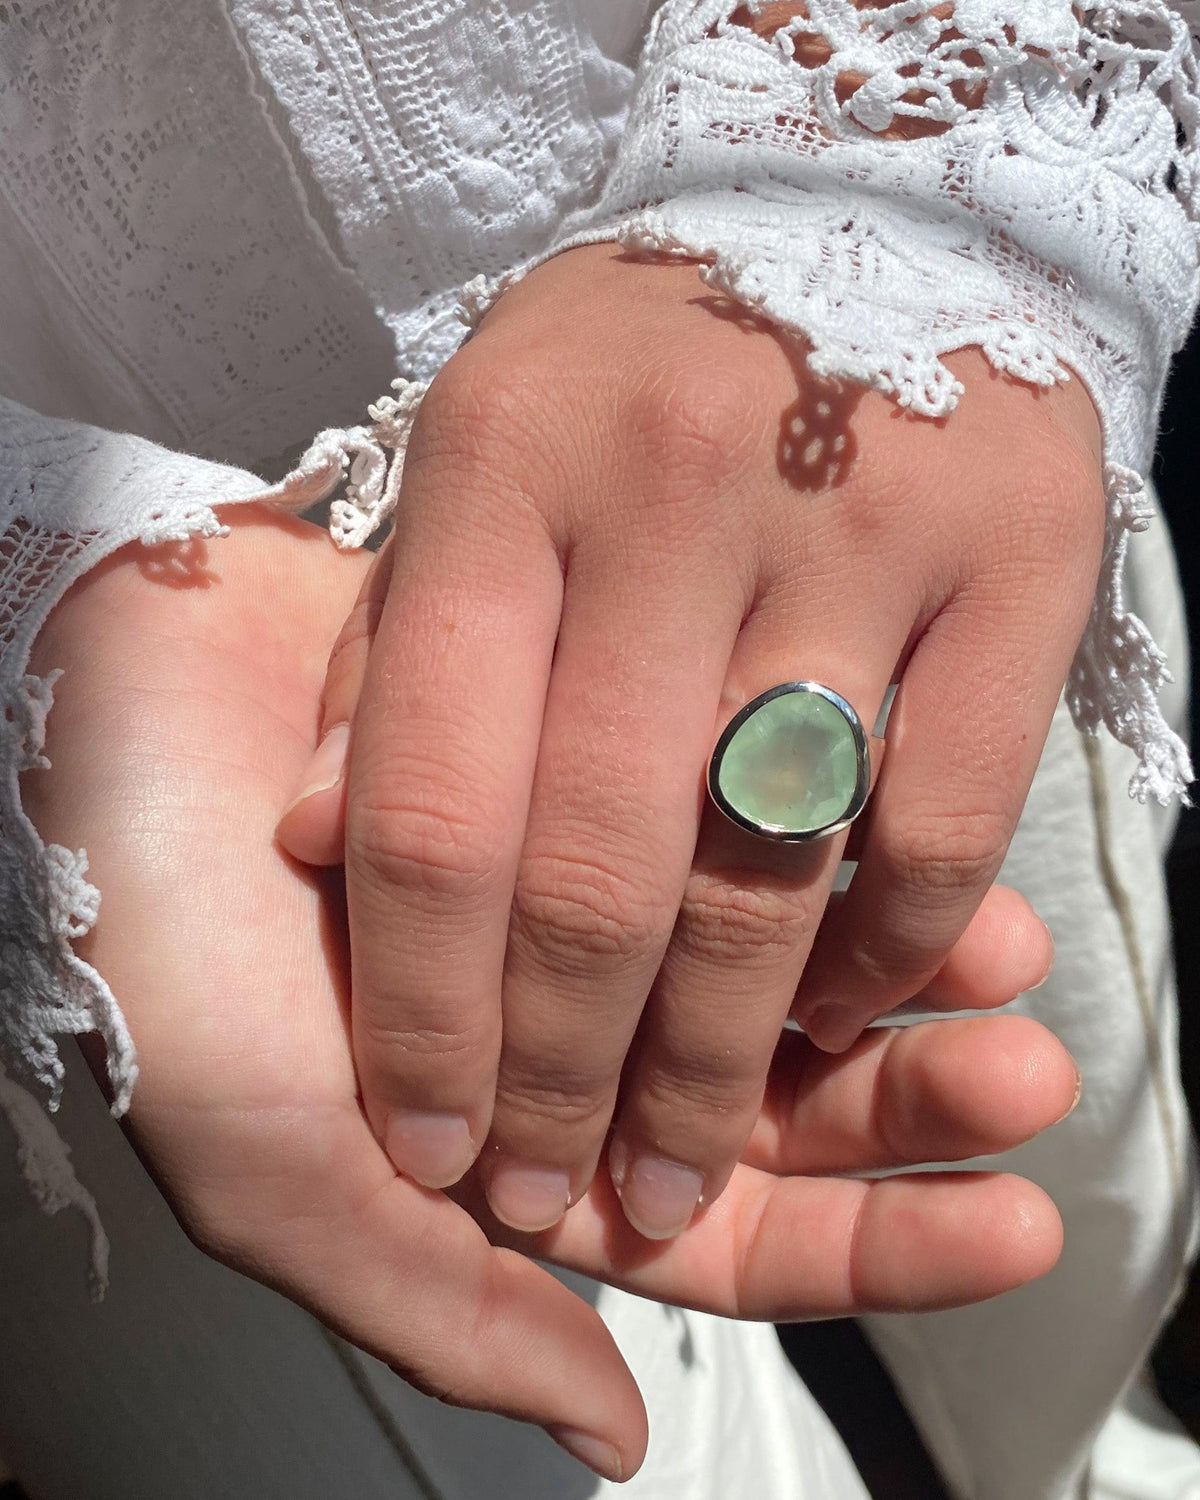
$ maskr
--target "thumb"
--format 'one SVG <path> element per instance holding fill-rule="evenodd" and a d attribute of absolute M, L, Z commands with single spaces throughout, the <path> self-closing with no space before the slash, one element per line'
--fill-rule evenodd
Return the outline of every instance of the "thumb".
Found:
<path fill-rule="evenodd" d="M 369 656 L 390 579 L 391 541 L 377 555 L 353 608 L 342 627 L 330 655 L 323 691 L 319 741 L 299 783 L 299 790 L 282 813 L 275 835 L 288 854 L 313 867 L 343 864 L 346 779 L 353 723 Z"/>

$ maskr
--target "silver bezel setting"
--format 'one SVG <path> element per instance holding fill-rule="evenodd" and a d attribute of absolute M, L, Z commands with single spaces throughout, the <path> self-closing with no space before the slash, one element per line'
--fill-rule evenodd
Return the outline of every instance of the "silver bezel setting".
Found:
<path fill-rule="evenodd" d="M 710 797 L 722 814 L 740 827 L 758 836 L 780 842 L 805 843 L 829 837 L 845 829 L 859 816 L 866 804 L 871 786 L 871 768 L 869 739 L 861 720 L 852 705 L 833 689 L 814 681 L 792 681 L 776 685 L 747 703 L 730 721 L 722 733 L 709 760 L 707 784 Z M 798 692 L 818 694 L 833 704 L 847 721 L 851 729 L 857 754 L 858 772 L 854 793 L 845 811 L 835 822 L 815 830 L 798 832 L 751 819 L 732 806 L 724 796 L 719 785 L 719 771 L 726 750 L 741 726 L 765 704 L 779 697 Z"/>

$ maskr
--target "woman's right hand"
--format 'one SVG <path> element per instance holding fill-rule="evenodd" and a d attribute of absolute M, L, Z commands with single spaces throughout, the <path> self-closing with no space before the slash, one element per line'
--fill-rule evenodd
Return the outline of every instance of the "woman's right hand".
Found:
<path fill-rule="evenodd" d="M 80 948 L 112 984 L 129 1020 L 142 1066 L 129 1123 L 137 1145 L 188 1233 L 208 1253 L 285 1293 L 423 1389 L 449 1401 L 538 1423 L 597 1471 L 628 1478 L 642 1462 L 646 1418 L 635 1383 L 597 1314 L 527 1257 L 532 1253 L 645 1295 L 733 1316 L 781 1320 L 883 1309 L 931 1308 L 988 1297 L 1044 1273 L 1057 1259 L 1061 1230 L 1054 1208 L 1037 1188 L 1012 1176 L 967 1174 L 857 1182 L 848 1174 L 1004 1150 L 1045 1128 L 1070 1108 L 1077 1076 L 1064 1049 L 1035 1022 L 1009 1016 L 870 1033 L 843 1056 L 829 1057 L 790 1036 L 781 1047 L 760 1125 L 722 1200 L 676 1240 L 651 1247 L 631 1229 L 603 1176 L 551 1232 L 527 1239 L 396 1173 L 363 1116 L 350 1043 L 347 946 L 341 876 L 324 878 L 288 860 L 273 839 L 277 813 L 311 754 L 328 651 L 361 585 L 367 560 L 337 554 L 317 527 L 251 510 L 235 515 L 229 539 L 174 554 L 129 547 L 80 582 L 54 612 L 36 647 L 34 671 L 64 667 L 46 745 L 55 768 L 25 777 L 26 805 L 45 838 L 86 849 L 104 900 L 100 922 Z M 986 962 L 1021 926 L 985 918 L 957 950 L 960 965 Z"/>

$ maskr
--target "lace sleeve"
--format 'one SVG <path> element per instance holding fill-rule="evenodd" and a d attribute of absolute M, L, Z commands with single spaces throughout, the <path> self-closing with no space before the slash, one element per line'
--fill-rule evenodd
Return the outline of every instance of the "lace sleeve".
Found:
<path fill-rule="evenodd" d="M 697 258 L 712 286 L 807 340 L 815 374 L 870 384 L 917 413 L 936 418 L 952 411 L 962 391 L 941 356 L 977 344 L 996 368 L 1043 386 L 1079 375 L 1094 397 L 1105 432 L 1109 529 L 1101 582 L 1067 691 L 1078 724 L 1094 732 L 1103 724 L 1139 756 L 1130 792 L 1166 802 L 1192 779 L 1187 751 L 1157 709 L 1166 665 L 1142 623 L 1124 609 L 1121 581 L 1127 536 L 1150 523 L 1144 488 L 1169 359 L 1188 331 L 1197 295 L 1197 128 L 1200 111 L 1196 46 L 1200 4 L 1144 0 L 1080 7 L 1067 0 L 807 0 L 806 6 L 720 0 L 666 0 L 647 41 L 633 114 L 599 205 L 569 221 L 555 248 L 614 237 L 633 250 Z M 473 287 L 466 301 L 484 307 L 497 288 Z"/>
<path fill-rule="evenodd" d="M 136 1077 L 135 1050 L 117 1003 L 103 978 L 73 951 L 72 942 L 89 931 L 98 916 L 100 895 L 88 880 L 86 853 L 43 843 L 21 806 L 19 777 L 47 765 L 41 749 L 57 673 L 38 678 L 27 672 L 31 644 L 50 611 L 72 582 L 120 546 L 137 539 L 150 546 L 223 532 L 214 507 L 259 499 L 298 510 L 324 497 L 342 480 L 349 455 L 358 454 L 359 469 L 351 473 L 351 496 L 369 505 L 372 479 L 382 460 L 365 431 L 318 437 L 297 470 L 281 484 L 270 488 L 249 472 L 166 450 L 140 438 L 47 418 L 0 397 L 0 1110 L 16 1136 L 18 1161 L 36 1199 L 50 1213 L 71 1205 L 86 1215 L 92 1227 L 92 1280 L 98 1295 L 104 1287 L 107 1247 L 94 1201 L 72 1169 L 67 1149 L 18 1076 L 47 1089 L 51 1111 L 57 1106 L 64 1071 L 55 1037 L 97 1031 L 105 1041 L 116 1115 L 127 1109 Z M 352 503 L 337 501 L 341 515 Z"/>

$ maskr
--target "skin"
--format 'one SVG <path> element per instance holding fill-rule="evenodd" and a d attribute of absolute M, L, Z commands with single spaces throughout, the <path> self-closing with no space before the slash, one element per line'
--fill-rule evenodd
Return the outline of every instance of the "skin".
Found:
<path fill-rule="evenodd" d="M 908 416 L 881 394 L 818 385 L 796 347 L 710 293 L 692 264 L 636 262 L 603 245 L 563 253 L 508 292 L 434 382 L 412 433 L 394 542 L 350 619 L 331 666 L 323 727 L 335 733 L 302 785 L 322 789 L 289 810 L 279 835 L 299 858 L 345 858 L 352 959 L 354 1049 L 368 1120 L 400 1171 L 434 1188 L 457 1182 L 473 1164 L 496 1217 L 517 1230 L 545 1230 L 585 1193 L 604 1159 L 631 1223 L 648 1239 L 670 1238 L 721 1195 L 752 1131 L 779 1034 L 789 1012 L 824 1050 L 848 1048 L 869 1021 L 909 1001 L 935 979 L 991 889 L 1021 810 L 1094 590 L 1103 534 L 1099 423 L 1078 380 L 1045 392 L 999 376 L 971 349 L 948 361 L 967 389 L 957 412 L 940 424 Z M 775 683 L 803 676 L 830 684 L 872 724 L 889 684 L 900 682 L 881 773 L 856 838 L 857 873 L 846 897 L 827 906 L 845 835 L 805 847 L 772 845 L 736 829 L 706 804 L 703 771 L 720 730 L 744 703 Z M 1049 964 L 1049 935 L 1031 928 L 1030 970 Z M 1012 996 L 1003 974 L 990 1003 Z"/>
<path fill-rule="evenodd" d="M 249 510 L 232 515 L 233 535 L 209 546 L 124 550 L 73 588 L 39 636 L 33 670 L 64 669 L 48 731 L 53 769 L 24 777 L 25 800 L 43 836 L 86 849 L 105 901 L 99 923 L 80 948 L 114 985 L 138 1045 L 141 1074 L 128 1124 L 133 1142 L 190 1235 L 207 1252 L 282 1292 L 443 1400 L 535 1421 L 601 1473 L 629 1478 L 645 1453 L 645 1414 L 634 1382 L 598 1316 L 528 1258 L 533 1254 L 653 1297 L 740 1317 L 793 1319 L 881 1308 L 938 1307 L 993 1295 L 1046 1272 L 1059 1253 L 1061 1229 L 1054 1208 L 1038 1189 L 1016 1177 L 970 1173 L 857 1182 L 856 1172 L 1005 1150 L 1045 1128 L 1072 1106 L 1078 1077 L 1062 1046 L 1033 1021 L 998 1016 L 873 1032 L 836 1058 L 792 1034 L 781 1045 L 749 1140 L 722 1199 L 676 1239 L 651 1246 L 628 1225 L 604 1177 L 548 1233 L 528 1238 L 498 1224 L 472 1183 L 452 1199 L 396 1172 L 365 1116 L 355 1069 L 343 883 L 296 864 L 275 843 L 274 822 L 313 748 L 329 651 L 364 582 L 366 560 L 338 555 L 318 528 Z M 942 983 L 995 964 L 1016 973 L 1036 921 L 1018 897 L 1001 892 L 955 952 Z"/>

